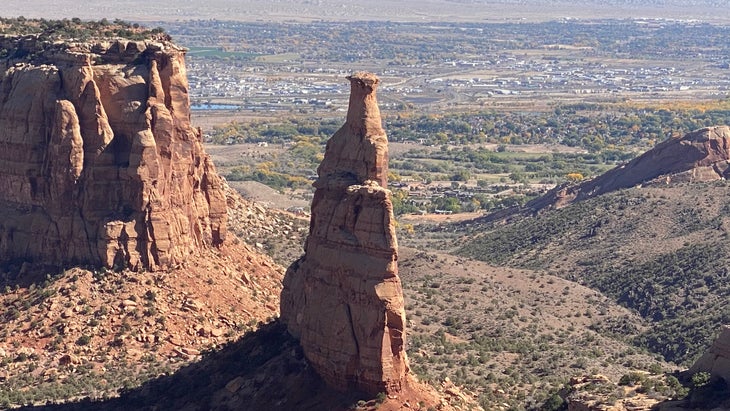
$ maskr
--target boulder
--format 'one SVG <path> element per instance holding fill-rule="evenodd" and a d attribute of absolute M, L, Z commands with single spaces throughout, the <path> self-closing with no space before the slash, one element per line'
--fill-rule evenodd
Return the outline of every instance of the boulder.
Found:
<path fill-rule="evenodd" d="M 688 372 L 691 375 L 700 372 L 708 372 L 714 377 L 718 377 L 722 378 L 726 381 L 730 381 L 730 326 L 723 326 L 719 335 L 712 345 L 692 366 Z"/>

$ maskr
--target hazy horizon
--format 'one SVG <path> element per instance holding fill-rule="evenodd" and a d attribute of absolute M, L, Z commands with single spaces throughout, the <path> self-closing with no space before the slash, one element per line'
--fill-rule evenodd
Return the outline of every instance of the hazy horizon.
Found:
<path fill-rule="evenodd" d="M 204 3 L 190 0 L 148 2 L 137 0 L 121 0 L 110 2 L 81 3 L 75 0 L 6 0 L 0 15 L 4 17 L 51 18 L 114 19 L 118 18 L 131 21 L 167 21 L 205 19 L 248 21 L 325 20 L 345 21 L 380 20 L 405 21 L 501 21 L 508 20 L 543 21 L 564 18 L 646 18 L 693 19 L 721 23 L 730 22 L 727 10 L 730 5 L 730 0 L 698 0 L 690 1 L 668 0 L 580 0 L 576 1 L 556 0 L 401 0 L 368 1 L 340 0 L 254 0 L 242 2 L 231 0 L 210 0 Z"/>

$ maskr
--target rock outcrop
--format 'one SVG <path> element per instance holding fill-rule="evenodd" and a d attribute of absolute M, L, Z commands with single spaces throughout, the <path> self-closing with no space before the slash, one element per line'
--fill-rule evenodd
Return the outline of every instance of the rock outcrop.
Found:
<path fill-rule="evenodd" d="M 526 205 L 530 210 L 537 211 L 547 207 L 559 207 L 616 190 L 632 187 L 641 184 L 666 184 L 672 182 L 686 182 L 709 181 L 730 178 L 730 126 L 717 126 L 697 130 L 682 137 L 666 140 L 640 156 L 595 178 L 574 186 L 559 187 Z"/>
<path fill-rule="evenodd" d="M 397 269 L 397 244 L 390 192 L 387 188 L 387 141 L 376 100 L 377 77 L 368 73 L 358 73 L 350 77 L 351 93 L 346 123 L 333 136 L 327 144 L 324 159 L 318 169 L 309 234 L 305 247 L 305 255 L 292 265 L 286 273 L 281 299 L 281 316 L 292 335 L 299 339 L 305 355 L 314 368 L 331 386 L 343 390 L 356 389 L 371 393 L 400 391 L 406 379 L 408 367 L 405 349 L 405 319 L 403 295 Z"/>
<path fill-rule="evenodd" d="M 688 373 L 691 375 L 700 372 L 708 372 L 713 376 L 723 378 L 726 382 L 730 380 L 730 326 L 722 326 L 720 334 L 711 346 L 690 369 Z"/>
<path fill-rule="evenodd" d="M 165 40 L 126 41 L 122 40 L 94 43 L 51 42 L 36 36 L 0 38 L 0 102 L 0 259 L 4 262 L 19 260 L 41 261 L 48 264 L 80 263 L 154 270 L 173 266 L 201 247 L 220 244 L 226 236 L 226 203 L 220 180 L 211 161 L 202 148 L 200 131 L 191 126 L 184 50 Z"/>

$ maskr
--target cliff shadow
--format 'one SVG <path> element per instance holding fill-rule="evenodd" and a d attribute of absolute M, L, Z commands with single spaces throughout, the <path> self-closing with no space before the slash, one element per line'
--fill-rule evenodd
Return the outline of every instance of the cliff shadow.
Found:
<path fill-rule="evenodd" d="M 174 373 L 151 380 L 139 387 L 122 393 L 120 397 L 101 401 L 95 401 L 87 399 L 74 403 L 24 407 L 19 409 L 26 410 L 51 410 L 55 411 L 88 410 L 245 410 L 257 411 L 264 410 L 345 410 L 353 408 L 360 400 L 375 401 L 366 394 L 352 392 L 342 393 L 330 389 L 307 363 L 298 342 L 286 332 L 286 326 L 277 320 L 266 325 L 217 351 L 205 354 L 201 360 L 178 370 Z"/>
<path fill-rule="evenodd" d="M 67 267 L 34 263 L 23 259 L 13 259 L 15 260 L 4 261 L 0 262 L 0 289 L 8 288 L 28 288 L 31 284 L 41 285 L 47 281 L 50 281 L 61 276 L 68 269 L 77 266 L 70 265 Z"/>

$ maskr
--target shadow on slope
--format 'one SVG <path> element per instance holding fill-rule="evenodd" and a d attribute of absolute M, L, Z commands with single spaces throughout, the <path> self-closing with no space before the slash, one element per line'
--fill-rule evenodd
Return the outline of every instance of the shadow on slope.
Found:
<path fill-rule="evenodd" d="M 0 287 L 4 289 L 7 288 L 27 288 L 34 284 L 41 285 L 48 280 L 59 276 L 67 269 L 75 267 L 71 265 L 65 266 L 60 266 L 41 264 L 30 262 L 23 260 L 19 260 L 0 263 Z"/>
<path fill-rule="evenodd" d="M 348 410 L 361 399 L 367 398 L 366 394 L 336 392 L 327 387 L 318 375 L 309 367 L 297 342 L 287 333 L 285 325 L 276 321 L 265 325 L 219 351 L 204 355 L 202 360 L 181 369 L 173 374 L 152 380 L 135 389 L 123 392 L 120 397 L 101 401 L 84 400 L 78 403 L 25 407 L 24 410 L 53 410 L 60 411 L 83 410 L 291 410 Z"/>

